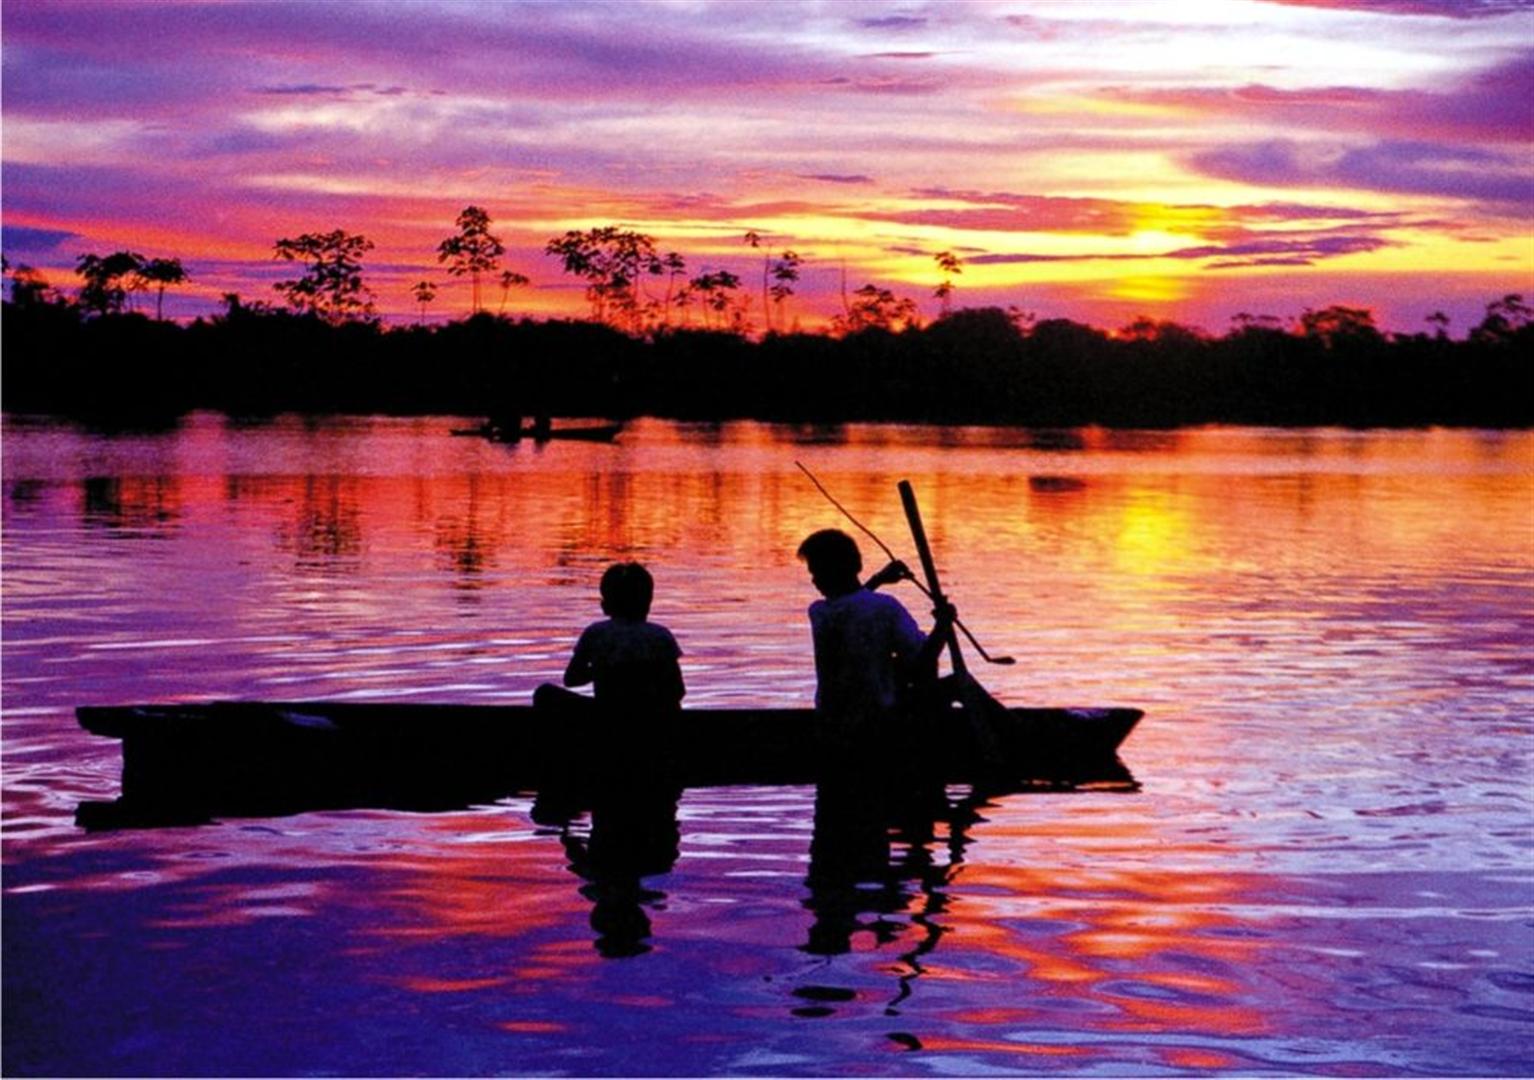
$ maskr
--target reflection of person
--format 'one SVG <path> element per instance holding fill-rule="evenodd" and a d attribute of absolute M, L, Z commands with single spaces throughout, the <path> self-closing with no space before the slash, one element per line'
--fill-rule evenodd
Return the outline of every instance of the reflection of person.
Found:
<path fill-rule="evenodd" d="M 587 626 L 578 640 L 562 680 L 567 687 L 593 685 L 595 701 L 607 711 L 676 711 L 686 691 L 679 665 L 681 651 L 673 635 L 665 627 L 647 620 L 653 596 L 653 578 L 641 564 L 631 562 L 611 565 L 600 580 L 601 609 L 609 617 Z M 535 697 L 536 704 L 559 707 L 584 698 L 551 685 L 544 685 Z"/>
<path fill-rule="evenodd" d="M 936 612 L 932 635 L 923 635 L 913 618 L 898 599 L 876 592 L 879 586 L 910 576 L 903 563 L 891 563 L 863 584 L 859 579 L 863 559 L 855 541 L 841 530 L 829 529 L 813 533 L 797 549 L 822 597 L 809 606 L 817 678 L 816 709 L 846 731 L 861 727 L 866 722 L 888 718 L 908 703 L 905 688 L 913 683 L 935 680 L 937 655 L 946 641 L 955 617 L 952 607 L 944 604 Z"/>
<path fill-rule="evenodd" d="M 877 945 L 888 944 L 915 926 L 924 931 L 911 957 L 930 951 L 937 943 L 927 915 L 942 909 L 948 870 L 934 861 L 931 850 L 937 821 L 951 822 L 950 839 L 960 860 L 972 818 L 965 819 L 961 805 L 949 803 L 942 784 L 898 778 L 845 774 L 817 783 L 809 867 L 805 882 L 810 892 L 803 904 L 815 914 L 803 951 L 819 955 L 837 955 L 850 951 L 855 933 L 869 933 Z M 919 892 L 925 903 L 912 905 Z"/>
<path fill-rule="evenodd" d="M 593 903 L 589 921 L 597 936 L 592 944 L 602 956 L 615 959 L 649 952 L 652 927 L 646 908 L 659 909 L 665 902 L 665 892 L 645 886 L 642 878 L 670 873 L 677 860 L 680 846 L 677 813 L 680 789 L 661 780 L 609 777 L 595 786 L 595 793 L 554 790 L 540 790 L 532 812 L 535 822 L 558 826 L 571 869 L 585 881 L 579 892 Z M 582 838 L 570 831 L 571 822 L 588 806 L 590 810 L 590 837 Z"/>

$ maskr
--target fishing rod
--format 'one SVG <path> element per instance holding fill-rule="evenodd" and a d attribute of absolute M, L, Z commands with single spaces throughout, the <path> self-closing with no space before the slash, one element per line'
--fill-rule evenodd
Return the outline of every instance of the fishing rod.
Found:
<path fill-rule="evenodd" d="M 903 563 L 891 548 L 880 539 L 876 534 L 853 515 L 833 496 L 810 470 L 800 462 L 794 460 L 794 465 L 808 478 L 820 493 L 850 522 L 868 537 L 883 551 L 890 561 Z M 1015 658 L 1010 656 L 990 656 L 962 621 L 955 619 L 954 625 L 962 632 L 971 645 L 985 662 L 1003 666 L 1016 664 Z M 932 592 L 907 569 L 905 578 L 918 588 L 923 594 L 932 600 Z"/>

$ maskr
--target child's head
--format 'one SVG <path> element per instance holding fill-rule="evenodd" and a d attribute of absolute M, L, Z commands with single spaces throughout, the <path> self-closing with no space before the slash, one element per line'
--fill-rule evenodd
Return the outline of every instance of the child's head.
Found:
<path fill-rule="evenodd" d="M 856 586 L 862 566 L 861 554 L 856 543 L 851 536 L 837 529 L 825 529 L 813 533 L 802 542 L 797 553 L 799 558 L 805 562 L 818 589 L 828 595 Z"/>
<path fill-rule="evenodd" d="M 611 617 L 642 620 L 648 616 L 653 596 L 653 579 L 643 565 L 633 562 L 612 564 L 605 572 L 600 583 L 601 605 L 603 612 Z"/>

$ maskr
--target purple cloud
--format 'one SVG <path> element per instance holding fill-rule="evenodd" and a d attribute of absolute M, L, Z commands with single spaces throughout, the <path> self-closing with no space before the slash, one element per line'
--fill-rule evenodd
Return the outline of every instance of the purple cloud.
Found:
<path fill-rule="evenodd" d="M 79 234 L 64 230 L 37 228 L 7 224 L 0 227 L 0 247 L 8 254 L 23 252 L 43 254 L 55 252 L 66 241 L 79 238 Z"/>
<path fill-rule="evenodd" d="M 1259 267 L 1306 267 L 1314 265 L 1313 260 L 1300 257 L 1267 257 L 1244 260 L 1236 260 L 1215 262 L 1206 264 L 1205 269 L 1210 270 L 1216 270 Z"/>
<path fill-rule="evenodd" d="M 240 95 L 323 95 L 375 84 L 387 95 L 412 85 L 518 101 L 587 102 L 618 93 L 639 101 L 717 98 L 721 92 L 810 87 L 839 73 L 846 58 L 828 49 L 713 32 L 708 21 L 658 18 L 649 10 L 575 4 L 526 7 L 494 4 L 455 13 L 415 4 L 184 3 L 169 20 L 158 6 L 80 0 L 66 5 L 13 1 L 6 8 L 6 108 L 68 116 L 134 116 L 179 107 L 223 111 Z"/>
<path fill-rule="evenodd" d="M 1534 206 L 1534 178 L 1507 155 L 1479 149 L 1419 142 L 1385 142 L 1354 148 L 1317 147 L 1288 140 L 1270 140 L 1202 152 L 1188 158 L 1193 167 L 1209 175 L 1252 184 L 1290 186 L 1336 186 L 1397 193 L 1452 197 L 1507 205 L 1527 211 Z"/>
<path fill-rule="evenodd" d="M 1404 16 L 1432 16 L 1456 19 L 1471 19 L 1495 17 L 1527 11 L 1527 0 L 1264 0 L 1277 5 L 1331 9 Z"/>
<path fill-rule="evenodd" d="M 871 184 L 875 182 L 872 177 L 864 174 L 843 174 L 820 173 L 816 174 L 796 174 L 797 178 L 836 184 L 853 185 Z"/>
<path fill-rule="evenodd" d="M 969 264 L 978 266 L 991 265 L 1007 265 L 1105 260 L 1114 261 L 1149 258 L 1150 256 L 1138 254 L 1070 254 L 999 253 L 977 255 L 966 260 Z"/>
<path fill-rule="evenodd" d="M 856 24 L 866 29 L 909 31 L 923 29 L 928 25 L 928 20 L 924 17 L 897 15 L 867 18 L 857 20 Z"/>
<path fill-rule="evenodd" d="M 1354 86 L 1279 88 L 1259 83 L 1227 87 L 1106 88 L 1099 92 L 1109 99 L 1166 106 L 1197 114 L 1212 114 L 1307 128 L 1333 136 L 1341 131 L 1362 132 L 1379 138 L 1424 141 L 1527 144 L 1534 135 L 1534 51 L 1526 51 L 1516 57 L 1463 78 L 1455 85 L 1439 89 L 1388 90 Z"/>
<path fill-rule="evenodd" d="M 977 255 L 966 260 L 973 265 L 1001 265 L 1064 262 L 1175 259 L 1196 261 L 1214 258 L 1221 260 L 1207 265 L 1207 270 L 1257 265 L 1292 266 L 1310 265 L 1317 261 L 1352 254 L 1371 252 L 1394 244 L 1384 237 L 1363 234 L 1322 232 L 1297 237 L 1291 231 L 1280 234 L 1247 233 L 1248 238 L 1236 243 L 1193 246 L 1162 252 L 1053 254 L 1019 253 Z"/>
<path fill-rule="evenodd" d="M 254 92 L 259 94 L 285 96 L 332 96 L 349 94 L 355 88 L 347 86 L 306 83 L 305 84 L 268 86 L 255 88 Z"/>

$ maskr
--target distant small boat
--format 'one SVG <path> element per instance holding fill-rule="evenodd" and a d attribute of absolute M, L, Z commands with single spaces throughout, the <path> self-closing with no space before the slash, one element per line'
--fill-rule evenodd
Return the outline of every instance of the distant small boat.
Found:
<path fill-rule="evenodd" d="M 472 428 L 451 428 L 451 434 L 455 436 L 473 436 L 499 442 L 518 442 L 524 440 L 539 442 L 551 440 L 573 440 L 595 442 L 612 442 L 623 430 L 623 424 L 586 425 L 542 428 L 535 426 L 509 428 L 488 422 Z"/>
<path fill-rule="evenodd" d="M 826 765 L 817 749 L 815 714 L 809 709 L 682 709 L 666 738 L 634 739 L 649 728 L 643 717 L 623 726 L 620 736 L 597 720 L 526 707 L 423 704 L 214 702 L 210 703 L 79 708 L 79 723 L 89 732 L 123 741 L 122 797 L 114 802 L 83 804 L 79 821 L 90 828 L 165 823 L 355 807 L 438 810 L 496 801 L 512 794 L 618 775 L 665 773 L 684 786 L 815 783 Z M 916 729 L 859 750 L 856 767 L 873 775 L 908 773 L 944 782 L 982 782 L 1022 789 L 1060 790 L 1082 785 L 1133 786 L 1133 780 L 1115 751 L 1143 715 L 1137 708 L 1008 708 L 993 718 L 995 743 L 982 754 L 960 713 L 928 716 Z"/>

